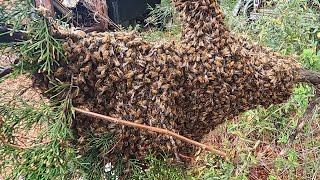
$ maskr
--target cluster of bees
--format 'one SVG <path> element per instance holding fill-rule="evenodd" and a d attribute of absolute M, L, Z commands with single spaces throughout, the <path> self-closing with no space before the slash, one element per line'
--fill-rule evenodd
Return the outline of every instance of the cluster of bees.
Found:
<path fill-rule="evenodd" d="M 136 33 L 117 32 L 91 33 L 77 39 L 71 37 L 64 45 L 68 62 L 61 61 L 53 76 L 63 82 L 70 82 L 77 87 L 77 93 L 73 98 L 75 106 L 86 108 L 94 112 L 137 123 L 168 129 L 186 137 L 199 141 L 202 137 L 219 124 L 240 114 L 245 111 L 260 106 L 267 107 L 272 104 L 284 103 L 289 98 L 293 87 L 299 75 L 295 71 L 298 66 L 293 59 L 278 54 L 258 45 L 252 45 L 245 40 L 232 34 L 223 23 L 224 18 L 218 6 L 209 0 L 174 0 L 173 2 L 181 18 L 183 29 L 182 42 L 154 43 L 146 42 Z M 167 152 L 186 154 L 195 152 L 196 148 L 190 145 L 166 136 L 105 122 L 100 122 L 96 120 L 90 121 L 90 118 L 78 116 L 78 130 L 80 135 L 89 129 L 97 133 L 112 133 L 116 136 L 114 152 L 143 157 L 151 150 L 158 152 Z"/>

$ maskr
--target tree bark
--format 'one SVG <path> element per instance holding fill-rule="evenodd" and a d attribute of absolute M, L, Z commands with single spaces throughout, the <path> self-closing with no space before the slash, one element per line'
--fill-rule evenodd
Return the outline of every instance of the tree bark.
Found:
<path fill-rule="evenodd" d="M 320 84 L 320 73 L 318 72 L 306 69 L 299 69 L 298 72 L 300 75 L 300 79 L 298 79 L 298 82 L 303 82 L 310 83 L 314 85 L 315 85 L 315 86 Z"/>

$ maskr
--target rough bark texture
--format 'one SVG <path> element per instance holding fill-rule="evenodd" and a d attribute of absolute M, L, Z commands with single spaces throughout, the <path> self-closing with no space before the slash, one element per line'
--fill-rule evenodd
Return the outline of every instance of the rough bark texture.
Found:
<path fill-rule="evenodd" d="M 272 104 L 277 104 L 287 101 L 294 85 L 300 79 L 298 71 L 299 65 L 292 59 L 278 54 L 258 45 L 252 45 L 244 39 L 233 35 L 223 23 L 223 16 L 217 4 L 208 0 L 174 0 L 173 2 L 180 16 L 183 26 L 182 39 L 180 43 L 170 42 L 163 44 L 145 42 L 138 34 L 118 32 L 114 33 L 90 33 L 84 37 L 71 38 L 64 45 L 68 62 L 62 60 L 52 76 L 63 82 L 73 82 L 73 85 L 78 87 L 73 94 L 75 106 L 113 117 L 161 128 L 165 128 L 192 139 L 199 140 L 217 125 L 240 114 L 246 110 L 255 108 L 260 105 L 267 107 Z M 113 154 L 121 153 L 127 155 L 135 155 L 142 158 L 151 150 L 157 152 L 178 152 L 184 154 L 195 152 L 195 148 L 178 140 L 174 141 L 167 136 L 163 136 L 127 127 L 120 127 L 112 123 L 95 123 L 88 118 L 79 116 L 77 118 L 77 128 L 80 136 L 84 135 L 88 129 L 97 133 L 106 132 L 115 133 L 116 150 Z M 48 80 L 46 84 L 50 87 Z"/>
<path fill-rule="evenodd" d="M 305 82 L 310 83 L 314 85 L 319 85 L 320 83 L 320 73 L 318 72 L 313 71 L 305 69 L 299 69 L 298 71 L 300 75 L 299 78 L 299 82 Z"/>

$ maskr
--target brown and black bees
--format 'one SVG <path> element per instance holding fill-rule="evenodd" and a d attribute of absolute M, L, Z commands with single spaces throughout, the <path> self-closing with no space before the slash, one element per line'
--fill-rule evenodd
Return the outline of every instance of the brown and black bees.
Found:
<path fill-rule="evenodd" d="M 234 35 L 227 29 L 223 22 L 223 16 L 217 4 L 207 0 L 173 0 L 174 4 L 181 18 L 183 28 L 181 44 L 171 42 L 164 44 L 145 42 L 138 34 L 121 32 L 109 33 L 92 33 L 76 41 L 69 40 L 64 46 L 70 63 L 60 63 L 65 67 L 57 67 L 57 72 L 52 74 L 55 78 L 65 81 L 76 79 L 73 83 L 78 87 L 78 92 L 74 99 L 74 105 L 88 108 L 91 111 L 134 122 L 168 129 L 195 140 L 199 140 L 207 133 L 221 123 L 236 116 L 245 111 L 261 105 L 267 107 L 272 104 L 285 102 L 289 97 L 297 78 L 294 70 L 298 65 L 288 58 L 279 55 L 257 45 L 252 45 L 245 40 Z M 88 118 L 78 117 L 78 129 L 86 129 L 90 126 L 93 131 L 106 132 L 112 132 L 119 138 L 114 141 L 119 141 L 116 152 L 143 158 L 150 150 L 160 152 L 164 150 L 169 152 L 178 151 L 184 154 L 195 152 L 195 148 L 179 141 L 173 141 L 168 137 L 131 128 L 94 121 L 87 122 Z"/>

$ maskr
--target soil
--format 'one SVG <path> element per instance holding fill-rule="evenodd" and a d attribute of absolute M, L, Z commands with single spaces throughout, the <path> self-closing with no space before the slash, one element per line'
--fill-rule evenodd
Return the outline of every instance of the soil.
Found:
<path fill-rule="evenodd" d="M 9 78 L 0 83 L 0 87 L 1 101 L 10 101 L 15 105 L 19 104 L 19 100 L 22 100 L 27 102 L 31 105 L 37 106 L 35 105 L 40 101 L 45 99 L 41 96 L 40 92 L 37 88 L 33 87 L 33 83 L 32 80 L 28 74 L 23 74 L 25 75 L 19 75 L 16 77 Z"/>
<path fill-rule="evenodd" d="M 22 101 L 27 103 L 32 106 L 37 107 L 41 101 L 48 102 L 48 100 L 43 97 L 40 93 L 38 89 L 33 87 L 33 83 L 31 77 L 27 74 L 23 74 L 16 77 L 11 77 L 0 82 L 0 99 L 1 103 L 6 102 L 10 103 L 12 106 L 17 107 Z M 43 125 L 35 125 L 27 131 L 19 129 L 14 133 L 15 139 L 15 145 L 22 147 L 28 147 L 33 146 L 37 136 L 42 129 L 44 128 Z M 0 180 L 3 179 L 0 173 Z M 1 115 L 0 118 L 1 121 Z"/>
<path fill-rule="evenodd" d="M 268 179 L 270 172 L 269 173 L 268 169 L 261 165 L 260 165 L 258 166 L 257 166 L 250 168 L 249 176 L 249 180 L 268 180 Z"/>
<path fill-rule="evenodd" d="M 17 56 L 13 54 L 10 54 L 7 52 L 11 50 L 11 48 L 6 48 L 4 49 L 0 49 L 0 67 L 8 67 L 12 66 L 17 59 Z"/>

